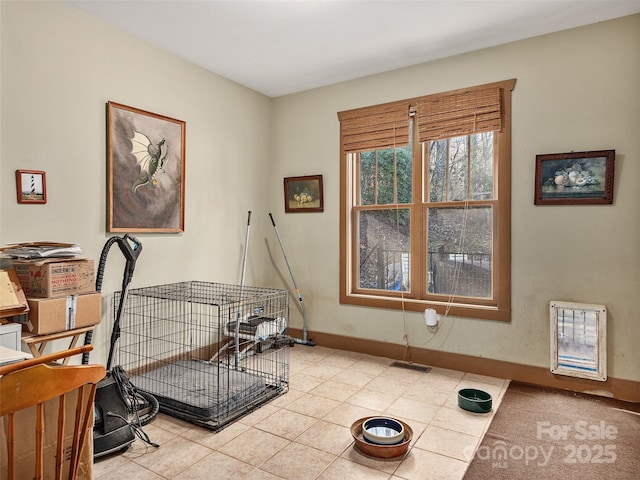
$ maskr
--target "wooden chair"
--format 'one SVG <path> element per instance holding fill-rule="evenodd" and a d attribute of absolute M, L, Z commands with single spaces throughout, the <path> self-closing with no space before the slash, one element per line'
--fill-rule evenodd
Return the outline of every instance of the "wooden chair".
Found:
<path fill-rule="evenodd" d="M 58 480 L 77 478 L 84 445 L 91 445 L 95 395 L 97 383 L 105 376 L 105 368 L 101 365 L 70 365 L 50 364 L 53 360 L 91 350 L 89 345 L 0 367 L 0 415 L 2 419 L 0 426 L 6 439 L 6 447 L 0 444 L 0 450 L 7 449 L 6 465 L 2 462 L 1 478 L 12 480 L 17 478 L 42 479 L 46 477 Z M 19 450 L 25 439 L 35 436 L 35 443 L 27 446 L 25 452 Z M 85 452 L 85 457 L 92 461 L 92 452 Z M 24 431 L 35 424 L 35 432 Z M 35 460 L 26 465 L 24 458 Z"/>

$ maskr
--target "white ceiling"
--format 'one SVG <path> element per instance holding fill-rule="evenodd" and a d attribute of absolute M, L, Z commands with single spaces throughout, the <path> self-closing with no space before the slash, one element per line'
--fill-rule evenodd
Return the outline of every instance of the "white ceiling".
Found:
<path fill-rule="evenodd" d="M 231 80 L 269 96 L 274 97 L 413 65 L 440 58 L 640 12 L 640 0 L 465 0 L 363 1 L 302 0 L 288 1 L 260 0 L 252 1 L 184 0 L 62 0 L 66 3 L 115 27 Z"/>

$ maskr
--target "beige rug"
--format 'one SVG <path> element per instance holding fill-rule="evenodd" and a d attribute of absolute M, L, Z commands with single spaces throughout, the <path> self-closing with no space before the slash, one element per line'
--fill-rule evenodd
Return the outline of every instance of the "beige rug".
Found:
<path fill-rule="evenodd" d="M 596 480 L 609 479 L 632 480 L 640 479 L 640 404 L 624 402 L 606 398 L 512 382 L 465 476 L 464 480 L 521 480 L 525 479 Z"/>

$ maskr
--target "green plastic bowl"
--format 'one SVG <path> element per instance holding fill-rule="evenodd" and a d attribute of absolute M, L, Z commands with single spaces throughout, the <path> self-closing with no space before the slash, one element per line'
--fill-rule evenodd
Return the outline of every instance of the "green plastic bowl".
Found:
<path fill-rule="evenodd" d="M 490 394 L 481 390 L 469 388 L 459 390 L 458 395 L 458 403 L 459 407 L 467 411 L 477 413 L 486 413 L 490 411 L 492 407 L 492 398 Z"/>

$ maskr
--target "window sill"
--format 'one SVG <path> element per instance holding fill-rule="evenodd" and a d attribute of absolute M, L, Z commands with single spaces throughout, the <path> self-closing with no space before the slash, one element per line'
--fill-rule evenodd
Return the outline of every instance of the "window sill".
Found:
<path fill-rule="evenodd" d="M 383 298 L 378 296 L 362 294 L 340 294 L 340 304 L 352 305 L 375 308 L 382 308 L 405 311 L 422 312 L 427 308 L 431 308 L 436 310 L 438 314 L 446 314 L 451 316 L 510 322 L 511 318 L 511 313 L 510 309 L 489 305 L 471 305 L 458 303 L 444 302 L 437 302 L 404 297 L 390 298 Z"/>

